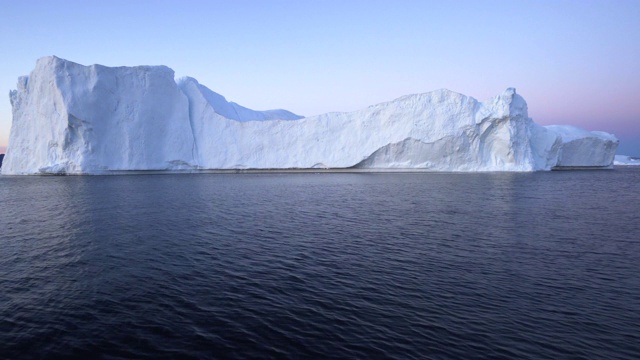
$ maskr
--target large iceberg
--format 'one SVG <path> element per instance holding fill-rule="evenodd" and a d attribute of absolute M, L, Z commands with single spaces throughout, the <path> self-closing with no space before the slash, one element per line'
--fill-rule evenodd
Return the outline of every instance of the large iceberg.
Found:
<path fill-rule="evenodd" d="M 511 88 L 485 102 L 447 90 L 410 95 L 353 112 L 302 117 L 285 110 L 255 111 L 231 102 L 191 78 L 174 79 L 174 71 L 164 66 L 108 67 L 97 65 L 85 66 L 52 56 L 39 59 L 30 75 L 19 78 L 17 89 L 9 93 L 14 114 L 9 143 L 1 174 L 104 174 L 132 170 L 189 171 L 212 169 L 340 169 L 452 171 L 530 171 L 580 167 L 611 168 L 618 141 L 613 135 L 602 132 L 592 132 L 569 126 L 539 126 L 528 117 L 526 101 Z"/>

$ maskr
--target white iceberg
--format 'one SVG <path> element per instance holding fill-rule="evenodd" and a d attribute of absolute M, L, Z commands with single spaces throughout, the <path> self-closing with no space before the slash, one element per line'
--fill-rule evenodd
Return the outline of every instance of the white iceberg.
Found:
<path fill-rule="evenodd" d="M 567 167 L 607 168 L 612 166 L 618 140 L 609 133 L 592 132 L 569 126 L 539 126 L 528 117 L 526 101 L 511 88 L 485 102 L 447 90 L 407 96 L 350 113 L 331 113 L 310 117 L 302 117 L 285 110 L 255 111 L 230 102 L 189 77 L 174 81 L 174 71 L 164 66 L 108 67 L 97 65 L 85 66 L 55 57 L 40 58 L 30 76 L 20 77 L 17 89 L 9 94 L 14 114 L 9 143 L 1 174 L 100 174 L 131 170 L 151 170 L 174 171 L 216 169 L 351 169 L 448 171 L 533 171 Z"/>
<path fill-rule="evenodd" d="M 614 165 L 619 166 L 640 166 L 640 158 L 636 157 L 633 157 L 625 155 L 615 155 L 614 161 Z"/>

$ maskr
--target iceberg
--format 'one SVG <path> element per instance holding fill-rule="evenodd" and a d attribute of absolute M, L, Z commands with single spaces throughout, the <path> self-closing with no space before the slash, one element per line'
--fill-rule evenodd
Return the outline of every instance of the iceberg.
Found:
<path fill-rule="evenodd" d="M 445 89 L 403 97 L 353 112 L 331 113 L 308 117 L 300 116 L 285 110 L 256 111 L 231 102 L 189 77 L 175 80 L 173 70 L 165 66 L 109 67 L 99 65 L 83 66 L 54 56 L 40 58 L 30 75 L 19 78 L 16 90 L 10 91 L 13 119 L 8 148 L 1 174 L 106 174 L 127 171 L 187 171 L 255 169 L 346 169 L 356 171 L 533 171 L 563 168 L 611 168 L 618 141 L 613 135 L 569 126 L 540 126 L 528 117 L 526 101 L 511 88 L 485 102 Z"/>
<path fill-rule="evenodd" d="M 633 157 L 625 155 L 615 155 L 614 160 L 614 165 L 619 166 L 640 166 L 640 158 L 636 157 Z"/>

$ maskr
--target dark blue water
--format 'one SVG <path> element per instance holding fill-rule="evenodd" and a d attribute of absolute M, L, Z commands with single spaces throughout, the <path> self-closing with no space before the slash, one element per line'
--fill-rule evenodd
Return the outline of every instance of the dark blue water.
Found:
<path fill-rule="evenodd" d="M 640 359 L 640 169 L 619 168 L 609 171 L 582 171 L 515 174 L 224 174 L 79 177 L 0 177 L 0 358 L 76 357 L 81 358 L 280 358 L 517 359 Z"/>

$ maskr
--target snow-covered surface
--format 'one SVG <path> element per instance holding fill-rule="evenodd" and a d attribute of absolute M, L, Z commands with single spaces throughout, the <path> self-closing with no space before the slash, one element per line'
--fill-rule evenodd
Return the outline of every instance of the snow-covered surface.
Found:
<path fill-rule="evenodd" d="M 84 66 L 55 57 L 40 58 L 29 77 L 21 77 L 10 97 L 13 108 L 13 122 L 2 174 L 98 174 L 124 170 L 275 169 L 349 168 L 382 170 L 471 171 L 524 171 L 547 170 L 558 167 L 611 167 L 618 141 L 612 134 L 592 132 L 568 126 L 539 126 L 528 117 L 526 101 L 511 88 L 485 102 L 447 90 L 407 96 L 350 113 L 331 113 L 304 118 L 285 110 L 254 111 L 231 102 L 189 77 L 174 81 L 174 72 L 165 66 L 109 67 L 98 65 Z"/>
<path fill-rule="evenodd" d="M 614 165 L 624 166 L 633 165 L 640 166 L 640 158 L 638 157 L 633 157 L 625 155 L 615 155 L 614 161 Z"/>
<path fill-rule="evenodd" d="M 229 119 L 240 121 L 265 120 L 297 120 L 303 117 L 282 109 L 262 111 L 257 111 L 249 109 L 233 102 L 229 102 L 221 95 L 216 93 L 204 86 L 200 84 L 194 79 L 190 77 L 187 77 L 177 80 L 178 86 L 182 89 L 188 88 L 194 86 L 201 95 L 216 113 Z"/>

